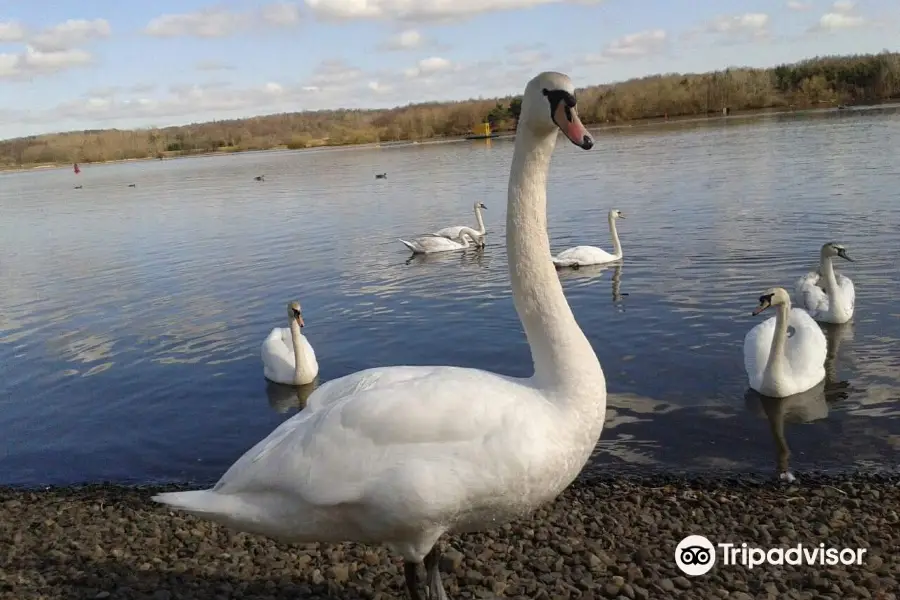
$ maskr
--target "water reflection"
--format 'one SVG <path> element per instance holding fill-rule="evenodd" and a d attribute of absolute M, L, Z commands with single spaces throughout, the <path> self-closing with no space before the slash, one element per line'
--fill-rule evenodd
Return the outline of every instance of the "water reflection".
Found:
<path fill-rule="evenodd" d="M 826 336 L 828 346 L 824 365 L 826 374 L 822 382 L 805 392 L 782 398 L 774 398 L 762 395 L 749 387 L 745 395 L 746 407 L 757 414 L 763 413 L 768 420 L 776 451 L 776 464 L 780 479 L 793 483 L 795 477 L 788 466 L 791 454 L 785 433 L 785 423 L 810 423 L 823 420 L 828 416 L 831 405 L 849 397 L 850 381 L 838 379 L 836 361 L 840 346 L 845 341 L 852 340 L 853 332 L 852 323 L 844 324 L 820 324 Z"/>
<path fill-rule="evenodd" d="M 485 247 L 479 246 L 471 246 L 463 250 L 423 254 L 412 254 L 403 264 L 410 265 L 443 264 L 450 264 L 455 262 L 463 266 L 474 266 L 483 268 L 485 265 Z"/>
<path fill-rule="evenodd" d="M 270 407 L 276 412 L 280 414 L 284 414 L 293 409 L 301 410 L 305 407 L 309 397 L 319 385 L 320 382 L 318 376 L 311 383 L 298 386 L 285 385 L 266 380 L 266 393 Z"/>
<path fill-rule="evenodd" d="M 599 265 L 582 266 L 576 269 L 561 269 L 557 271 L 559 277 L 562 282 L 576 282 L 567 284 L 567 288 L 576 288 L 592 284 L 596 281 L 602 279 L 603 273 L 612 268 L 611 282 L 612 302 L 620 312 L 624 312 L 623 298 L 629 294 L 621 292 L 621 286 L 623 267 L 622 262 Z"/>

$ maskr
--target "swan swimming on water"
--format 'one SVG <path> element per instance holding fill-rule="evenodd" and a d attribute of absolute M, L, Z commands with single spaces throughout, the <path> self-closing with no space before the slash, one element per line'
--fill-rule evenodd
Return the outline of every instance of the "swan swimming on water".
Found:
<path fill-rule="evenodd" d="M 454 239 L 449 239 L 440 235 L 434 234 L 428 234 L 417 237 L 409 241 L 401 239 L 398 240 L 415 254 L 427 254 L 465 249 L 470 246 L 469 239 L 475 240 L 476 245 L 481 245 L 481 235 L 473 229 L 464 226 L 460 228 L 460 234 Z"/>
<path fill-rule="evenodd" d="M 262 344 L 261 355 L 264 367 L 264 375 L 268 380 L 289 385 L 305 385 L 312 382 L 318 374 L 318 366 L 314 350 L 300 330 L 305 326 L 299 302 L 293 301 L 288 304 L 289 328 L 273 328 Z"/>
<path fill-rule="evenodd" d="M 751 314 L 757 315 L 772 306 L 776 307 L 776 315 L 755 326 L 746 334 L 744 344 L 744 361 L 751 388 L 761 394 L 776 398 L 786 397 L 806 391 L 824 380 L 827 349 L 827 339 L 818 324 L 803 310 L 791 307 L 789 294 L 782 288 L 769 288 L 759 299 L 759 305 Z M 794 330 L 788 334 L 789 326 Z"/>
<path fill-rule="evenodd" d="M 484 241 L 486 234 L 486 230 L 481 211 L 487 209 L 482 201 L 475 201 L 474 208 L 478 229 L 476 230 L 480 235 L 480 241 L 473 238 L 472 241 L 477 243 L 481 246 L 484 246 Z M 465 226 L 450 226 L 439 230 L 433 233 L 436 235 L 452 239 L 458 239 L 464 230 L 469 228 Z"/>
<path fill-rule="evenodd" d="M 623 258 L 623 253 L 615 222 L 619 219 L 624 219 L 625 215 L 619 210 L 613 209 L 608 212 L 608 221 L 613 243 L 613 253 L 611 254 L 597 247 L 583 245 L 569 248 L 561 252 L 552 259 L 554 264 L 560 268 L 570 267 L 577 268 L 581 266 L 603 264 L 613 262 Z"/>
<path fill-rule="evenodd" d="M 854 314 L 855 300 L 855 288 L 851 279 L 841 274 L 834 274 L 833 257 L 837 256 L 854 263 L 843 245 L 831 241 L 822 246 L 820 252 L 820 264 L 817 271 L 811 271 L 797 280 L 795 287 L 795 300 L 797 305 L 806 310 L 814 320 L 828 323 L 841 324 L 850 320 Z"/>
<path fill-rule="evenodd" d="M 309 396 L 306 409 L 291 417 L 239 458 L 211 489 L 155 494 L 153 500 L 233 528 L 293 543 L 346 542 L 385 544 L 402 556 L 407 590 L 412 600 L 420 600 L 417 565 L 424 562 L 429 600 L 446 600 L 439 572 L 439 539 L 443 534 L 483 531 L 524 516 L 558 496 L 576 477 L 591 455 L 600 436 L 606 413 L 606 381 L 598 358 L 573 316 L 551 261 L 546 222 L 546 184 L 551 157 L 560 129 L 571 142 L 586 150 L 594 144 L 577 115 L 574 85 L 564 73 L 546 72 L 535 76 L 525 87 L 514 146 L 508 190 L 507 227 L 508 266 L 514 303 L 531 351 L 534 375 L 520 379 L 479 369 L 448 366 L 403 366 L 370 368 L 325 383 Z"/>

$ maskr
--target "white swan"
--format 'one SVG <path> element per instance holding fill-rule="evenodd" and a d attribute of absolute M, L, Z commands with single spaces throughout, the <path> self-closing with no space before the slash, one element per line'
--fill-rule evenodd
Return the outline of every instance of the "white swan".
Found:
<path fill-rule="evenodd" d="M 481 235 L 480 240 L 474 238 L 471 240 L 484 247 L 484 242 L 486 230 L 481 211 L 487 209 L 482 201 L 475 201 L 474 208 L 478 228 L 476 231 Z M 460 237 L 463 229 L 468 229 L 464 226 L 451 226 L 440 229 L 433 234 L 452 239 L 456 239 Z"/>
<path fill-rule="evenodd" d="M 844 275 L 835 274 L 832 262 L 835 256 L 854 262 L 843 245 L 830 242 L 823 245 L 820 251 L 820 264 L 817 271 L 811 271 L 797 280 L 795 287 L 795 301 L 798 306 L 806 310 L 814 320 L 838 324 L 845 323 L 853 317 L 855 303 L 855 289 L 852 281 Z"/>
<path fill-rule="evenodd" d="M 580 246 L 572 247 L 562 251 L 552 259 L 554 264 L 559 268 L 571 267 L 576 268 L 583 266 L 601 264 L 617 261 L 623 257 L 623 253 L 615 222 L 618 219 L 624 219 L 625 215 L 619 210 L 613 209 L 608 212 L 608 222 L 614 248 L 612 254 L 594 246 Z"/>
<path fill-rule="evenodd" d="M 573 316 L 551 262 L 546 222 L 546 188 L 549 165 L 559 129 L 580 148 L 591 149 L 593 142 L 577 115 L 574 88 L 568 76 L 546 71 L 528 82 L 523 96 L 509 181 L 507 220 L 508 265 L 514 303 L 530 346 L 535 372 L 531 378 L 516 378 L 478 369 L 447 366 L 407 366 L 370 368 L 326 383 L 310 395 L 306 409 L 287 420 L 235 462 L 212 489 L 158 494 L 152 499 L 240 530 L 295 543 L 326 542 L 385 543 L 404 558 L 407 588 L 412 600 L 422 599 L 417 583 L 417 563 L 425 562 L 430 600 L 446 600 L 438 569 L 439 553 L 436 543 L 443 533 L 482 531 L 525 515 L 559 495 L 577 476 L 598 442 L 606 412 L 606 383 L 598 358 Z"/>
<path fill-rule="evenodd" d="M 293 301 L 288 304 L 289 328 L 273 328 L 262 344 L 261 351 L 265 378 L 276 383 L 292 385 L 304 385 L 312 382 L 318 374 L 318 366 L 314 350 L 306 338 L 301 332 L 301 328 L 305 326 L 299 302 Z"/>
<path fill-rule="evenodd" d="M 415 254 L 427 254 L 465 249 L 470 247 L 469 238 L 476 240 L 476 245 L 481 235 L 473 229 L 466 227 L 461 227 L 459 236 L 452 240 L 442 236 L 434 234 L 427 234 L 414 238 L 410 241 L 398 239 Z"/>
<path fill-rule="evenodd" d="M 827 350 L 827 340 L 819 326 L 805 311 L 791 307 L 789 295 L 783 288 L 769 288 L 759 299 L 759 306 L 751 313 L 756 316 L 771 306 L 778 308 L 776 315 L 755 326 L 746 334 L 744 342 L 744 362 L 751 388 L 763 395 L 778 398 L 790 396 L 811 389 L 825 378 L 825 362 Z M 794 330 L 788 335 L 788 326 Z"/>

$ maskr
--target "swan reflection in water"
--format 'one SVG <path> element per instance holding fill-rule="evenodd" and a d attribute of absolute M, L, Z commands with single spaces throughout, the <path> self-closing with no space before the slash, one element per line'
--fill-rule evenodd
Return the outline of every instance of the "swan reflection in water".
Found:
<path fill-rule="evenodd" d="M 764 415 L 768 420 L 776 448 L 777 469 L 781 480 L 791 483 L 796 479 L 789 467 L 790 450 L 785 435 L 785 423 L 810 423 L 827 418 L 831 405 L 849 396 L 850 382 L 838 380 L 835 364 L 840 345 L 844 341 L 852 339 L 853 332 L 851 323 L 839 325 L 820 323 L 827 340 L 827 350 L 825 364 L 825 377 L 819 384 L 804 392 L 782 398 L 764 396 L 749 387 L 745 395 L 746 407 L 752 412 Z"/>
<path fill-rule="evenodd" d="M 319 385 L 319 379 L 317 376 L 311 383 L 298 386 L 279 384 L 266 379 L 266 394 L 268 398 L 269 404 L 277 413 L 285 413 L 294 408 L 301 410 L 305 408 L 308 398 Z"/>
<path fill-rule="evenodd" d="M 484 267 L 485 250 L 483 246 L 470 246 L 469 248 L 459 251 L 418 254 L 413 254 L 403 263 L 406 265 L 419 265 L 443 263 L 449 264 L 455 261 L 464 266 Z"/>
<path fill-rule="evenodd" d="M 602 277 L 603 273 L 612 267 L 612 274 L 611 278 L 612 290 L 612 301 L 620 311 L 625 311 L 624 307 L 621 303 L 623 298 L 629 294 L 621 292 L 621 282 L 623 267 L 622 262 L 597 265 L 583 266 L 577 269 L 560 269 L 557 271 L 560 281 L 574 281 L 578 283 L 570 284 L 573 287 L 580 287 L 591 284 Z"/>

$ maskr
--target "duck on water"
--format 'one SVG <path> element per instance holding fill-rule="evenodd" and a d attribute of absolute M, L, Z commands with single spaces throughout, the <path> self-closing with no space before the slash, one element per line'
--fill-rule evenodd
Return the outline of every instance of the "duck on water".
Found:
<path fill-rule="evenodd" d="M 417 567 L 424 562 L 429 600 L 447 599 L 439 572 L 439 539 L 443 534 L 483 531 L 528 514 L 556 497 L 578 476 L 600 437 L 606 415 L 606 382 L 599 360 L 573 316 L 552 263 L 546 223 L 547 177 L 558 131 L 583 150 L 591 149 L 594 141 L 577 116 L 574 86 L 565 74 L 545 71 L 528 82 L 524 92 L 509 180 L 507 216 L 508 266 L 514 303 L 530 347 L 535 374 L 528 378 L 515 378 L 479 369 L 448 366 L 402 366 L 369 368 L 325 383 L 309 396 L 306 409 L 289 419 L 240 457 L 211 489 L 157 494 L 153 500 L 233 528 L 292 543 L 341 542 L 384 544 L 403 557 L 406 586 L 411 600 L 421 600 Z"/>

